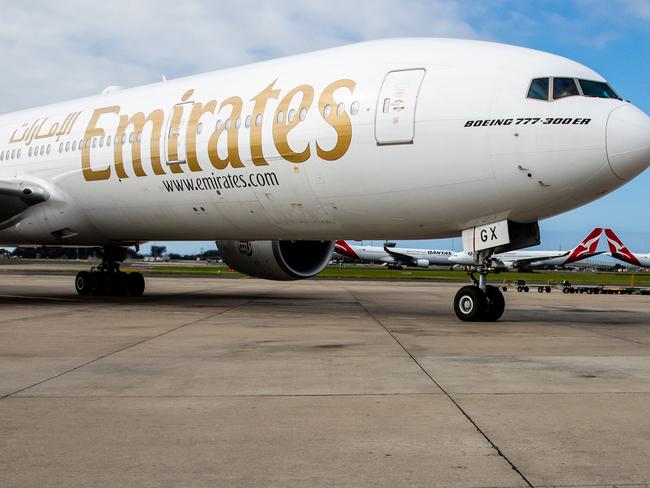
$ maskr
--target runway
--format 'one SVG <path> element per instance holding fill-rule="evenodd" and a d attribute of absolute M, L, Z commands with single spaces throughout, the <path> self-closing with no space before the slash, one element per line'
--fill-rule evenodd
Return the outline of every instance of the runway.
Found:
<path fill-rule="evenodd" d="M 506 293 L 507 309 L 501 322 L 468 324 L 456 321 L 451 300 L 459 285 L 370 281 L 315 281 L 279 283 L 248 279 L 148 278 L 146 295 L 140 299 L 79 297 L 73 292 L 73 276 L 2 274 L 0 278 L 0 487 L 223 487 L 333 487 L 413 487 L 626 486 L 650 484 L 650 297 Z"/>

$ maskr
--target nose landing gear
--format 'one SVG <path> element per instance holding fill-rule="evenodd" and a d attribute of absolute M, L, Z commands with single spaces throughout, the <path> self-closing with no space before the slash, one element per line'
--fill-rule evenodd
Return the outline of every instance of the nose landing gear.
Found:
<path fill-rule="evenodd" d="M 90 271 L 82 271 L 77 274 L 75 280 L 75 286 L 76 290 L 79 295 L 136 296 L 140 296 L 144 293 L 145 287 L 145 280 L 141 273 L 137 272 L 132 272 L 128 273 L 120 271 L 120 264 L 126 257 L 126 248 L 118 247 L 105 247 L 102 254 L 102 261 L 97 267 L 93 267 Z"/>
<path fill-rule="evenodd" d="M 479 263 L 477 267 L 479 278 L 477 281 L 472 271 L 468 274 L 475 285 L 464 286 L 457 293 L 454 299 L 454 311 L 459 319 L 467 322 L 486 321 L 490 322 L 499 320 L 503 313 L 505 308 L 505 298 L 497 286 L 487 285 L 487 275 L 490 269 L 490 261 L 489 256 L 492 254 L 484 251 L 478 254 Z"/>

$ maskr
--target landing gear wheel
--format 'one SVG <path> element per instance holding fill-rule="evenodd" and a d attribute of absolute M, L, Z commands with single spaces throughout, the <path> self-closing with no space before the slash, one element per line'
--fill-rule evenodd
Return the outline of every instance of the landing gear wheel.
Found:
<path fill-rule="evenodd" d="M 91 277 L 89 272 L 85 271 L 81 271 L 76 275 L 75 282 L 75 286 L 76 290 L 79 295 L 89 295 L 91 292 Z"/>
<path fill-rule="evenodd" d="M 488 306 L 486 295 L 476 286 L 465 286 L 458 291 L 454 299 L 454 310 L 457 316 L 461 321 L 472 322 L 483 320 Z"/>
<path fill-rule="evenodd" d="M 483 318 L 486 321 L 497 321 L 502 315 L 505 309 L 505 300 L 501 292 L 497 286 L 488 285 L 486 289 L 487 301 L 487 310 Z"/>
<path fill-rule="evenodd" d="M 127 280 L 128 284 L 129 295 L 134 296 L 142 296 L 144 292 L 145 288 L 145 282 L 144 278 L 142 274 L 138 272 L 132 272 L 128 274 Z"/>

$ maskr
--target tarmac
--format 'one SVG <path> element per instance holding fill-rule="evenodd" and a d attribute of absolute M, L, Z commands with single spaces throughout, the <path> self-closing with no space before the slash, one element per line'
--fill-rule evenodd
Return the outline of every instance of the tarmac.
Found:
<path fill-rule="evenodd" d="M 459 285 L 366 281 L 266 282 L 252 279 L 150 278 L 143 298 L 77 297 L 71 276 L 4 273 L 0 273 L 0 487 L 28 487 L 409 487 L 644 486 L 650 482 L 650 297 L 549 294 L 507 292 L 505 317 L 498 323 L 460 323 L 453 314 L 452 299 Z"/>

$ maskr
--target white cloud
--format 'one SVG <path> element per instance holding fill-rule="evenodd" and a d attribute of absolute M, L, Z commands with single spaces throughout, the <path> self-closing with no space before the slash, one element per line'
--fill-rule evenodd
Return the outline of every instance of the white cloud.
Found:
<path fill-rule="evenodd" d="M 289 0 L 281 3 L 255 0 L 235 2 L 215 2 L 207 0 L 168 1 L 146 0 L 114 0 L 110 2 L 89 2 L 82 0 L 69 0 L 56 3 L 41 1 L 8 2 L 3 5 L 0 44 L 1 79 L 0 108 L 2 112 L 98 93 L 107 85 L 116 84 L 131 86 L 159 80 L 161 74 L 175 77 L 368 39 L 398 36 L 427 36 L 480 37 L 464 19 L 460 1 L 444 0 L 361 0 L 354 2 L 347 0 Z"/>

